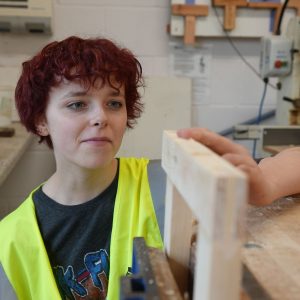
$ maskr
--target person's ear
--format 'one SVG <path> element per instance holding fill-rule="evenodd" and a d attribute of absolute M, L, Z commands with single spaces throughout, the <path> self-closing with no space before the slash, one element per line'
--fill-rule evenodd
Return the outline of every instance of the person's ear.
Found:
<path fill-rule="evenodd" d="M 41 119 L 43 120 L 38 121 L 36 127 L 37 133 L 41 136 L 48 136 L 49 134 L 48 127 L 45 119 Z"/>

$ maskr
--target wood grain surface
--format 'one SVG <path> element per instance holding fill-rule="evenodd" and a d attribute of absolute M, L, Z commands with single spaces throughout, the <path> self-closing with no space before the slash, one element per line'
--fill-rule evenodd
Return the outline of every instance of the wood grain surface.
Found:
<path fill-rule="evenodd" d="M 243 250 L 243 260 L 245 264 L 258 281 L 274 300 L 296 300 L 300 299 L 300 203 L 300 198 L 285 198 L 275 201 L 272 205 L 263 208 L 249 207 L 247 215 L 247 241 Z"/>

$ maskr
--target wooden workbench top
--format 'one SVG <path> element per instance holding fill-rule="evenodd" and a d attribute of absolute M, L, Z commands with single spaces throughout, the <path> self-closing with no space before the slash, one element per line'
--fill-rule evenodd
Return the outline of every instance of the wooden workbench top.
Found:
<path fill-rule="evenodd" d="M 32 137 L 20 123 L 13 123 L 12 126 L 15 130 L 14 136 L 10 137 L 0 137 L 0 186 L 5 180 L 9 174 L 16 164 L 19 159 L 22 155 L 31 141 Z"/>
<path fill-rule="evenodd" d="M 300 299 L 300 198 L 285 198 L 274 202 L 272 205 L 262 208 L 250 207 L 247 214 L 247 242 L 243 251 L 244 262 L 249 269 L 269 295 L 271 299 L 280 300 L 286 299 L 291 300 L 296 300 Z"/>
<path fill-rule="evenodd" d="M 299 145 L 267 145 L 269 146 L 265 146 L 264 145 L 263 150 L 272 154 L 277 154 L 282 151 L 289 148 L 299 147 Z"/>

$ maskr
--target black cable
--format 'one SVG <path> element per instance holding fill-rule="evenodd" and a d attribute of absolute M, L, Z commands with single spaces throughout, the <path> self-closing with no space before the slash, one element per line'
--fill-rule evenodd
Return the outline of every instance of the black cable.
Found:
<path fill-rule="evenodd" d="M 279 19 L 277 26 L 277 28 L 275 32 L 275 35 L 280 35 L 281 33 L 281 25 L 284 13 L 288 4 L 289 0 L 285 0 L 285 1 L 281 9 Z"/>
<path fill-rule="evenodd" d="M 259 73 L 256 70 L 244 57 L 234 43 L 231 38 L 226 31 L 225 31 L 223 26 L 220 20 L 217 10 L 215 6 L 213 6 L 214 11 L 217 19 L 225 35 L 228 40 L 228 41 L 232 47 L 236 52 L 241 59 L 256 75 L 262 80 Z M 268 83 L 272 88 L 278 90 L 278 88 L 270 83 Z"/>

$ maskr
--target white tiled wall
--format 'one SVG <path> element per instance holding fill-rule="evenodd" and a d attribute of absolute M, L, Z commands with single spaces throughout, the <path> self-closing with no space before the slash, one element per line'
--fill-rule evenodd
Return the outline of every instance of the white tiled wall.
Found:
<path fill-rule="evenodd" d="M 53 36 L 21 36 L 6 34 L 0 34 L 0 85 L 15 84 L 19 71 L 20 63 L 35 53 L 51 40 L 62 39 L 69 35 L 94 36 L 101 36 L 110 37 L 133 51 L 141 61 L 146 76 L 169 76 L 168 58 L 170 54 L 169 43 L 170 39 L 166 31 L 170 13 L 170 5 L 169 0 L 53 0 Z M 231 47 L 226 39 L 207 39 L 200 42 L 206 45 L 211 45 L 212 55 L 211 87 L 210 98 L 203 104 L 193 106 L 193 125 L 203 126 L 218 131 L 255 116 L 262 92 L 263 84 L 244 64 Z M 248 61 L 258 70 L 259 54 L 259 40 L 241 40 L 235 40 L 236 45 Z M 37 175 L 43 177 L 51 167 L 52 161 L 44 158 L 41 154 L 45 170 L 36 170 L 33 162 L 28 165 L 22 161 L 23 168 L 27 168 L 24 172 L 30 172 L 27 167 L 31 166 L 31 175 L 35 172 L 42 172 Z M 266 110 L 275 107 L 275 93 L 271 90 L 267 93 Z M 40 150 L 31 150 L 24 159 L 29 161 L 33 156 L 38 160 Z"/>

